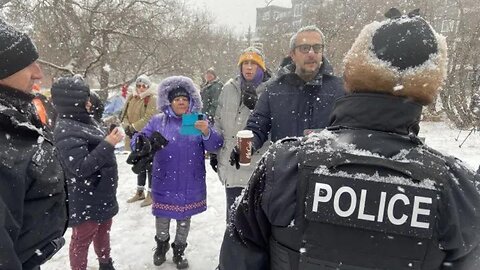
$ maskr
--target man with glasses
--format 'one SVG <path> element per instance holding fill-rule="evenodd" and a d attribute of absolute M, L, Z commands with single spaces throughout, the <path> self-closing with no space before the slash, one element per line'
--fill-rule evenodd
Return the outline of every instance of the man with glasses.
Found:
<path fill-rule="evenodd" d="M 157 113 L 156 104 L 156 98 L 153 91 L 150 90 L 151 82 L 148 76 L 142 75 L 135 80 L 135 90 L 127 99 L 127 101 L 120 117 L 120 120 L 125 131 L 126 136 L 125 141 L 125 146 L 127 150 L 130 150 L 130 140 L 134 133 L 143 129 L 153 115 Z M 137 190 L 133 197 L 126 201 L 132 203 L 140 200 L 144 200 L 141 204 L 141 208 L 152 204 L 152 201 L 150 193 L 151 181 L 151 171 L 141 171 L 137 176 Z M 146 197 L 144 192 L 146 180 L 148 175 L 148 187 Z"/>
<path fill-rule="evenodd" d="M 260 96 L 253 112 L 247 122 L 246 128 L 254 132 L 253 149 L 260 149 L 270 134 L 272 142 L 291 136 L 302 136 L 307 130 L 323 128 L 328 124 L 334 101 L 344 95 L 342 79 L 333 75 L 333 70 L 324 54 L 325 38 L 322 32 L 315 26 L 307 26 L 297 31 L 290 40 L 290 55 L 294 63 L 286 66 L 280 76 L 268 83 L 265 92 Z M 238 149 L 234 149 L 231 156 L 231 163 L 238 163 Z"/>

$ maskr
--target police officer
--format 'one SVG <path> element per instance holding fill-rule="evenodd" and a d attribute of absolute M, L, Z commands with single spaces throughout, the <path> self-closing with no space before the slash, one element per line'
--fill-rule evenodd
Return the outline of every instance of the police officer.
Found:
<path fill-rule="evenodd" d="M 303 139 L 286 139 L 272 147 L 259 164 L 225 234 L 220 256 L 220 269 L 302 269 L 353 269 L 357 270 L 376 269 L 480 269 L 480 198 L 473 172 L 453 157 L 445 156 L 424 145 L 417 137 L 422 106 L 432 102 L 446 76 L 447 50 L 445 39 L 434 31 L 430 25 L 415 12 L 402 16 L 398 10 L 392 9 L 386 14 L 389 18 L 381 22 L 374 22 L 364 27 L 345 58 L 345 83 L 349 94 L 337 101 L 331 116 L 331 124 L 327 129 L 310 135 Z"/>
<path fill-rule="evenodd" d="M 35 97 L 31 92 L 34 82 L 41 79 L 43 75 L 39 65 L 36 61 L 39 55 L 31 39 L 25 34 L 19 32 L 0 19 L 0 206 L 0 269 L 17 270 L 21 269 L 26 270 L 37 269 L 60 249 L 65 241 L 62 236 L 66 228 L 67 216 L 64 172 L 60 164 L 57 152 L 52 142 L 50 131 L 38 116 L 32 101 Z"/>

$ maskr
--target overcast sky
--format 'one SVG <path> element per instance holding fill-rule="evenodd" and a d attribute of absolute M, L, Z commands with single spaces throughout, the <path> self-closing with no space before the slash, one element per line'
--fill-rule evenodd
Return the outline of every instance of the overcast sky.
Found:
<path fill-rule="evenodd" d="M 247 31 L 249 24 L 253 31 L 255 27 L 256 13 L 256 7 L 265 7 L 265 2 L 262 0 L 185 0 L 189 6 L 207 10 L 212 13 L 212 15 L 216 17 L 215 21 L 220 24 L 225 24 L 229 26 L 234 27 L 237 32 L 241 33 Z M 291 0 L 273 0 L 272 5 L 291 7 Z"/>

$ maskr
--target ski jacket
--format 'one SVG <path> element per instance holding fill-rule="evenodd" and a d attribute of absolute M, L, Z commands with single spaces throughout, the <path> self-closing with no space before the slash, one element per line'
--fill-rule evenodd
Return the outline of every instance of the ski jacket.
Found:
<path fill-rule="evenodd" d="M 247 120 L 252 112 L 241 102 L 242 96 L 240 85 L 240 76 L 228 81 L 223 88 L 219 96 L 217 112 L 215 118 L 215 129 L 220 133 L 224 140 L 224 144 L 218 152 L 218 172 L 220 181 L 227 187 L 246 187 L 249 179 L 259 160 L 270 144 L 268 143 L 260 149 L 256 150 L 256 153 L 252 157 L 251 166 L 241 166 L 239 170 L 229 164 L 230 155 L 233 149 L 237 144 L 237 140 L 236 136 L 237 132 L 245 127 Z M 265 89 L 262 84 L 256 88 L 257 96 L 261 95 Z"/>

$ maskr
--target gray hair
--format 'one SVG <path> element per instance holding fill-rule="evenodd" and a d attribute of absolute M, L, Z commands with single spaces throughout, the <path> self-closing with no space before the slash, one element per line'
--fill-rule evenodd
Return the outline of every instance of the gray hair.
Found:
<path fill-rule="evenodd" d="M 292 51 L 294 50 L 296 45 L 295 42 L 297 37 L 299 33 L 308 32 L 315 32 L 319 33 L 321 37 L 322 43 L 324 46 L 325 49 L 325 37 L 323 33 L 317 26 L 313 25 L 309 25 L 301 28 L 294 34 L 292 36 L 290 40 L 290 50 Z"/>

